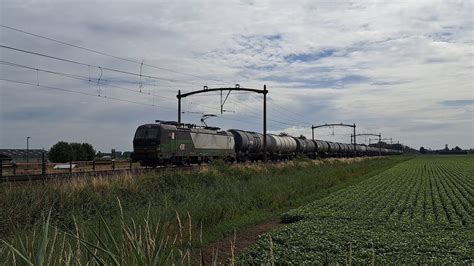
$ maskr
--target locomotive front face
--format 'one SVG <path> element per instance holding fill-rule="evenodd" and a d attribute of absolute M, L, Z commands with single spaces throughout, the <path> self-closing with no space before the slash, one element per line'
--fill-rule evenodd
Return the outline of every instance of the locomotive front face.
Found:
<path fill-rule="evenodd" d="M 148 125 L 143 125 L 137 128 L 133 142 L 134 151 L 132 156 L 132 160 L 141 162 L 145 164 L 151 164 L 158 158 L 158 154 L 160 149 L 161 139 L 161 130 L 160 125 L 156 124 L 146 124 Z"/>

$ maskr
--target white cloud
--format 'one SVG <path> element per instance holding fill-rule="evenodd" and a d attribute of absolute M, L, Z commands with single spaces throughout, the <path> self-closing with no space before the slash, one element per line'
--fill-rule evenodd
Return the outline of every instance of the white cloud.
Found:
<path fill-rule="evenodd" d="M 180 84 L 159 80 L 142 79 L 144 91 L 167 97 L 162 98 L 101 86 L 109 96 L 175 108 L 177 88 L 187 92 L 206 84 L 212 86 L 239 83 L 243 86 L 261 88 L 265 82 L 269 89 L 269 130 L 311 135 L 311 130 L 299 126 L 328 122 L 356 122 L 361 131 L 381 132 L 415 147 L 423 146 L 442 147 L 446 143 L 465 147 L 473 145 L 472 106 L 453 107 L 439 104 L 447 100 L 473 99 L 473 5 L 471 1 L 336 1 L 225 1 L 100 1 L 2 1 L 1 5 L 1 23 L 76 44 L 154 65 L 206 77 L 207 81 L 188 76 L 147 67 L 141 69 L 144 74 L 185 81 Z M 37 134 L 38 146 L 48 147 L 60 139 L 88 141 L 104 151 L 113 147 L 123 150 L 131 149 L 131 136 L 137 125 L 157 119 L 176 119 L 176 112 L 168 109 L 159 109 L 1 82 L 0 147 L 21 147 L 25 135 Z M 91 64 L 111 67 L 139 73 L 140 65 L 98 55 L 44 40 L 1 29 L 2 44 L 85 62 Z M 225 128 L 243 128 L 261 131 L 261 101 L 257 97 L 234 94 L 226 107 L 235 111 L 224 116 L 236 120 L 214 119 L 209 121 Z M 0 66 L 1 77 L 93 93 L 97 93 L 97 84 L 32 71 Z M 1 49 L 1 60 L 96 78 L 100 75 L 98 69 L 72 65 Z M 185 110 L 218 113 L 218 96 L 188 98 Z M 102 79 L 118 79 L 136 84 L 116 84 L 138 91 L 139 78 L 105 71 Z M 324 137 L 345 140 L 350 132 L 337 129 L 334 137 L 331 130 L 321 132 Z M 184 114 L 186 121 L 198 122 L 200 115 Z"/>

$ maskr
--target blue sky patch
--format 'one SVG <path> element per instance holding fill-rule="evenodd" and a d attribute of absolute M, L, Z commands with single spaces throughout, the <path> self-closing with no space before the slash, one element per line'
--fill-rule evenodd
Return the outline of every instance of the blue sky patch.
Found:
<path fill-rule="evenodd" d="M 398 81 L 378 81 L 371 83 L 371 85 L 376 86 L 390 86 L 404 84 L 409 83 L 412 81 L 400 80 Z"/>
<path fill-rule="evenodd" d="M 364 76 L 358 75 L 347 75 L 340 78 L 331 78 L 333 77 L 325 78 L 295 78 L 284 76 L 268 76 L 261 79 L 267 81 L 272 81 L 282 83 L 299 83 L 301 84 L 295 87 L 310 88 L 344 88 L 344 85 L 359 83 L 367 82 L 370 78 Z"/>
<path fill-rule="evenodd" d="M 291 54 L 283 57 L 288 62 L 294 62 L 298 61 L 303 62 L 313 61 L 320 60 L 320 59 L 333 56 L 337 51 L 338 50 L 332 49 L 324 49 L 322 50 L 309 53 L 303 53 Z"/>
<path fill-rule="evenodd" d="M 462 107 L 470 105 L 474 105 L 474 99 L 465 99 L 461 100 L 451 100 L 441 101 L 440 104 L 441 104 L 448 107 Z"/>
<path fill-rule="evenodd" d="M 273 35 L 268 35 L 262 36 L 266 39 L 272 41 L 278 41 L 282 39 L 282 38 L 281 34 L 275 34 Z"/>

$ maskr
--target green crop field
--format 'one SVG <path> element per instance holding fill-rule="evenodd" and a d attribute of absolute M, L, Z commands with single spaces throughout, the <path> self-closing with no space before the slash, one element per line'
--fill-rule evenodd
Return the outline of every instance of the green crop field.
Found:
<path fill-rule="evenodd" d="M 453 263 L 474 263 L 474 156 L 424 156 L 403 162 L 367 180 L 332 194 L 327 197 L 286 213 L 282 217 L 282 221 L 289 223 L 281 229 L 261 236 L 257 243 L 240 256 L 241 261 L 295 263 L 315 262 L 330 263 L 384 263 L 388 262 L 405 263 Z"/>

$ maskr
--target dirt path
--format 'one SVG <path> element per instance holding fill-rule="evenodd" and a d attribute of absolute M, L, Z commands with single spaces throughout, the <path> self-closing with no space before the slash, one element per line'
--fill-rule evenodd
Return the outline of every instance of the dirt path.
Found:
<path fill-rule="evenodd" d="M 253 226 L 242 231 L 236 233 L 234 242 L 234 235 L 230 236 L 208 245 L 202 250 L 202 263 L 205 265 L 211 265 L 216 256 L 215 255 L 217 252 L 217 261 L 221 263 L 225 263 L 227 259 L 232 257 L 232 248 L 234 251 L 234 256 L 237 256 L 240 252 L 254 243 L 255 243 L 259 235 L 277 229 L 285 224 L 280 223 L 280 218 L 278 217 L 264 223 Z"/>

